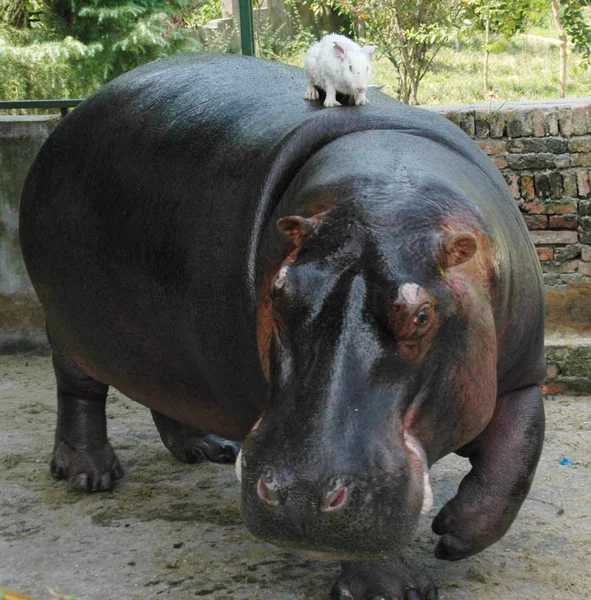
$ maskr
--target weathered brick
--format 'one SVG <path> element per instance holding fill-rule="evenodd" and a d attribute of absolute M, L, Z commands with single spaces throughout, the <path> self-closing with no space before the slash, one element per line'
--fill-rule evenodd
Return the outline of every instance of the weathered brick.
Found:
<path fill-rule="evenodd" d="M 558 114 L 556 110 L 552 110 L 546 114 L 545 119 L 545 123 L 546 135 L 555 136 L 559 134 L 559 127 Z"/>
<path fill-rule="evenodd" d="M 573 261 L 569 261 L 562 263 L 560 269 L 561 273 L 574 273 L 578 271 L 579 267 L 579 262 L 581 261 L 575 260 Z"/>
<path fill-rule="evenodd" d="M 520 178 L 520 182 L 521 194 L 524 199 L 529 200 L 533 200 L 535 197 L 535 189 L 533 176 L 528 174 L 523 174 Z"/>
<path fill-rule="evenodd" d="M 576 215 L 554 215 L 550 217 L 549 222 L 550 229 L 577 229 L 577 220 L 578 220 Z"/>
<path fill-rule="evenodd" d="M 563 194 L 569 197 L 573 197 L 578 195 L 577 179 L 575 172 L 571 171 L 562 173 L 563 185 Z"/>
<path fill-rule="evenodd" d="M 543 395 L 560 395 L 565 393 L 565 386 L 554 382 L 550 383 L 544 384 L 541 387 L 541 391 Z"/>
<path fill-rule="evenodd" d="M 568 142 L 568 151 L 572 153 L 573 152 L 591 152 L 591 135 L 582 136 L 571 138 Z"/>
<path fill-rule="evenodd" d="M 489 117 L 478 111 L 475 115 L 475 135 L 480 138 L 488 138 L 490 131 Z"/>
<path fill-rule="evenodd" d="M 545 204 L 545 214 L 562 214 L 577 213 L 577 204 L 574 202 L 569 202 L 567 203 L 549 203 Z"/>
<path fill-rule="evenodd" d="M 545 262 L 553 260 L 554 256 L 554 249 L 550 247 L 538 247 L 536 249 L 538 256 L 539 262 Z"/>
<path fill-rule="evenodd" d="M 550 196 L 555 199 L 562 198 L 564 194 L 563 179 L 561 173 L 557 171 L 554 171 L 548 174 L 548 178 L 550 190 Z"/>
<path fill-rule="evenodd" d="M 570 165 L 574 167 L 591 167 L 591 153 L 570 153 Z"/>
<path fill-rule="evenodd" d="M 508 163 L 506 159 L 500 156 L 496 157 L 495 157 L 493 161 L 496 167 L 500 169 L 505 169 L 508 165 Z"/>
<path fill-rule="evenodd" d="M 583 231 L 579 233 L 579 239 L 580 243 L 588 245 L 591 245 L 591 232 L 590 232 Z"/>
<path fill-rule="evenodd" d="M 543 231 L 530 231 L 530 236 L 534 244 L 538 245 L 561 244 L 572 244 L 577 243 L 578 239 L 577 233 L 574 231 L 558 231 L 547 230 Z"/>
<path fill-rule="evenodd" d="M 546 205 L 533 202 L 528 203 L 524 203 L 522 208 L 526 212 L 533 215 L 545 214 Z"/>
<path fill-rule="evenodd" d="M 571 112 L 572 116 L 572 131 L 573 135 L 582 135 L 589 132 L 588 126 L 587 115 L 589 110 L 587 106 L 579 106 L 573 108 Z"/>
<path fill-rule="evenodd" d="M 585 262 L 591 262 L 591 247 L 585 246 L 584 245 L 581 249 L 581 260 Z"/>
<path fill-rule="evenodd" d="M 555 249 L 554 255 L 556 260 L 561 262 L 574 259 L 580 257 L 581 253 L 581 246 L 572 244 L 564 247 L 560 247 Z"/>
<path fill-rule="evenodd" d="M 590 277 L 591 277 L 591 262 L 581 262 L 579 265 L 579 273 L 585 276 Z"/>
<path fill-rule="evenodd" d="M 578 207 L 578 211 L 581 216 L 591 216 L 591 200 L 581 200 Z"/>
<path fill-rule="evenodd" d="M 580 225 L 582 230 L 585 231 L 591 231 L 591 216 L 584 216 L 580 218 Z"/>
<path fill-rule="evenodd" d="M 591 187 L 589 179 L 589 172 L 586 170 L 578 170 L 576 173 L 577 180 L 578 194 L 579 196 L 584 198 L 588 197 L 591 192 Z"/>
<path fill-rule="evenodd" d="M 555 137 L 551 137 L 547 139 L 546 147 L 548 151 L 555 154 L 563 154 L 568 152 L 568 145 L 565 139 Z"/>
<path fill-rule="evenodd" d="M 570 108 L 560 108 L 558 111 L 559 128 L 562 135 L 566 137 L 571 137 L 573 130 L 573 125 L 572 114 Z"/>
<path fill-rule="evenodd" d="M 451 111 L 445 114 L 446 118 L 459 127 L 460 127 L 461 119 L 461 115 L 462 113 L 458 111 Z"/>
<path fill-rule="evenodd" d="M 534 175 L 535 188 L 536 192 L 536 197 L 540 199 L 547 199 L 550 195 L 550 189 L 549 180 L 547 175 L 543 173 Z"/>
<path fill-rule="evenodd" d="M 461 114 L 460 127 L 471 137 L 475 137 L 475 118 L 473 112 L 463 112 Z"/>
<path fill-rule="evenodd" d="M 500 138 L 504 136 L 505 132 L 505 115 L 500 111 L 496 111 L 489 114 L 489 119 L 490 137 L 495 138 Z"/>
<path fill-rule="evenodd" d="M 553 364 L 547 364 L 546 371 L 546 378 L 549 379 L 553 379 L 557 377 L 560 373 L 560 370 L 558 366 Z"/>
<path fill-rule="evenodd" d="M 485 140 L 478 140 L 477 143 L 483 151 L 490 155 L 495 155 L 504 153 L 506 150 L 506 144 L 505 140 L 495 139 L 487 139 Z"/>
<path fill-rule="evenodd" d="M 533 116 L 532 120 L 533 124 L 533 132 L 536 137 L 544 137 L 546 133 L 545 130 L 545 121 L 546 121 L 544 113 L 541 109 L 533 111 Z"/>
<path fill-rule="evenodd" d="M 524 217 L 525 222 L 529 230 L 533 230 L 548 229 L 548 217 L 545 215 L 529 215 L 525 214 Z"/>
<path fill-rule="evenodd" d="M 520 198 L 519 181 L 519 176 L 515 174 L 512 174 L 508 176 L 507 175 L 506 179 L 509 190 L 513 198 L 516 199 Z"/>
<path fill-rule="evenodd" d="M 570 159 L 571 155 L 565 154 L 537 153 L 529 154 L 508 154 L 507 161 L 510 167 L 515 170 L 532 169 L 554 169 L 567 168 L 570 164 Z M 573 155 L 578 157 L 583 155 Z"/>
<path fill-rule="evenodd" d="M 525 137 L 532 136 L 534 128 L 532 111 L 513 110 L 511 111 L 507 111 L 506 116 L 506 124 L 507 136 L 511 138 Z"/>
<path fill-rule="evenodd" d="M 552 137 L 548 138 L 528 138 L 508 139 L 506 146 L 508 152 L 515 153 L 544 153 L 563 154 L 568 151 L 568 146 L 566 141 L 561 138 Z"/>

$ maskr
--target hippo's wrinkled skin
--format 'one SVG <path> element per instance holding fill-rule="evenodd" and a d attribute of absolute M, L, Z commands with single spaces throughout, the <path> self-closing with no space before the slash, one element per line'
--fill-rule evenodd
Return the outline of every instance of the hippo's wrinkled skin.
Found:
<path fill-rule="evenodd" d="M 441 536 L 435 553 L 450 561 L 477 553 L 499 539 L 509 527 L 528 492 L 541 449 L 545 422 L 538 384 L 543 380 L 543 293 L 539 266 L 525 226 L 498 170 L 461 131 L 441 117 L 374 94 L 369 107 L 328 111 L 300 99 L 304 76 L 298 69 L 241 57 L 200 56 L 158 61 L 117 79 L 69 115 L 42 148 L 24 187 L 20 235 L 27 267 L 46 314 L 58 385 L 58 420 L 52 472 L 86 489 L 109 489 L 123 472 L 107 439 L 104 409 L 108 384 L 151 408 L 164 442 L 180 460 L 233 460 L 238 445 L 216 436 L 244 442 L 241 459 L 243 510 L 247 527 L 259 537 L 310 556 L 342 560 L 343 571 L 333 590 L 333 598 L 435 598 L 434 585 L 395 554 L 411 539 L 420 514 L 429 505 L 428 467 L 452 451 L 469 458 L 473 468 L 434 520 L 433 530 Z"/>

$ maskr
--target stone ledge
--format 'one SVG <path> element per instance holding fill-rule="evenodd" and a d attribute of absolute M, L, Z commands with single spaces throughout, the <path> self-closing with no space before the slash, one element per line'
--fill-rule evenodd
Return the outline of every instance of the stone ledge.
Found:
<path fill-rule="evenodd" d="M 546 337 L 547 378 L 542 387 L 543 394 L 550 396 L 559 394 L 582 395 L 591 394 L 591 380 L 588 376 L 591 372 L 591 334 L 578 335 L 574 334 L 551 334 Z"/>

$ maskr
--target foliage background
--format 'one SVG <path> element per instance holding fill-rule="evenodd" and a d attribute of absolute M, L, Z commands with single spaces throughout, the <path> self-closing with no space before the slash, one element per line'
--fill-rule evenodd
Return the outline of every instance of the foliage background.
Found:
<path fill-rule="evenodd" d="M 173 53 L 217 49 L 229 51 L 227 40 L 213 36 L 205 43 L 196 28 L 222 16 L 220 0 L 0 0 L 0 99 L 28 99 L 85 97 L 112 78 L 142 63 Z M 406 24 L 406 44 L 423 49 L 425 62 L 418 67 L 418 83 L 414 91 L 417 102 L 422 104 L 536 99 L 557 97 L 560 49 L 537 37 L 557 38 L 548 0 L 442 0 L 431 24 Z M 385 85 L 385 92 L 412 101 L 412 87 L 398 66 L 401 60 L 400 37 L 388 38 L 387 28 L 394 5 L 406 6 L 407 13 L 422 0 L 285 0 L 290 21 L 278 25 L 255 16 L 257 55 L 302 66 L 305 50 L 324 33 L 337 30 L 363 42 L 377 42 L 380 48 L 374 69 L 374 82 Z M 568 61 L 567 96 L 591 95 L 591 70 L 586 70 L 591 44 L 591 0 L 560 0 L 566 28 L 574 42 Z M 488 84 L 483 88 L 483 62 L 486 54 L 489 62 Z M 490 17 L 488 42 L 484 35 L 486 14 Z M 461 15 L 448 10 L 459 5 L 463 8 Z M 263 0 L 254 0 L 255 6 Z"/>

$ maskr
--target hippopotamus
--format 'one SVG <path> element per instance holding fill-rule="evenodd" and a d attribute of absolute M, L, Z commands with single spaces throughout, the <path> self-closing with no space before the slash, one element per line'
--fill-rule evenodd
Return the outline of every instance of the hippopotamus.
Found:
<path fill-rule="evenodd" d="M 500 539 L 511 525 L 528 493 L 542 447 L 545 415 L 539 385 L 544 377 L 544 295 L 540 268 L 526 226 L 500 172 L 469 137 L 445 118 L 370 90 L 371 106 L 329 110 L 300 98 L 305 79 L 301 69 L 247 57 L 203 54 L 161 59 L 113 80 L 68 115 L 44 144 L 30 171 L 21 197 L 20 232 L 24 260 L 45 314 L 57 385 L 57 426 L 50 472 L 88 491 L 111 489 L 124 472 L 107 438 L 105 408 L 108 385 L 150 409 L 164 444 L 182 461 L 234 461 L 240 449 L 241 501 L 245 525 L 255 536 L 307 557 L 341 562 L 342 570 L 332 590 L 332 598 L 362 600 L 377 598 L 432 599 L 438 595 L 430 579 L 400 556 L 431 502 L 429 467 L 452 452 L 469 459 L 472 468 L 432 522 L 438 558 L 454 561 L 478 553 Z"/>

